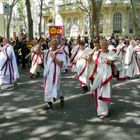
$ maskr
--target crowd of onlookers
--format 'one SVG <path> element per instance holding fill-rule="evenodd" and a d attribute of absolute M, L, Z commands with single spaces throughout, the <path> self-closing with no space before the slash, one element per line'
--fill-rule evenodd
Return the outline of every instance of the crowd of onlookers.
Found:
<path fill-rule="evenodd" d="M 31 60 L 25 59 L 26 55 L 28 55 L 29 54 L 32 47 L 33 46 L 31 42 L 32 42 L 32 40 L 28 40 L 26 35 L 21 35 L 23 36 L 12 38 L 10 39 L 10 43 L 14 48 L 15 53 L 17 61 L 17 64 L 21 66 L 24 69 L 26 69 Z M 96 36 L 94 39 L 90 39 L 86 33 L 84 36 L 82 36 L 79 34 L 76 39 L 72 37 L 68 40 L 67 38 L 63 38 L 65 41 L 65 45 L 67 45 L 69 49 L 69 55 L 71 58 L 72 43 L 76 40 L 78 44 L 79 44 L 81 40 L 84 40 L 87 45 L 92 49 L 94 48 L 94 42 L 99 42 L 100 39 L 104 37 L 100 36 Z M 37 39 L 39 38 L 33 38 L 36 39 L 41 47 L 42 50 L 47 49 L 50 47 L 50 40 L 51 42 L 50 38 L 39 37 L 41 38 Z M 119 37 L 114 35 L 113 33 L 109 39 L 110 43 L 110 44 L 114 46 L 115 47 L 117 47 L 119 43 Z M 125 37 L 125 43 L 128 47 L 129 43 L 130 39 L 131 41 L 131 37 L 129 40 L 128 37 Z M 0 46 L 2 46 L 2 37 L 0 37 Z"/>

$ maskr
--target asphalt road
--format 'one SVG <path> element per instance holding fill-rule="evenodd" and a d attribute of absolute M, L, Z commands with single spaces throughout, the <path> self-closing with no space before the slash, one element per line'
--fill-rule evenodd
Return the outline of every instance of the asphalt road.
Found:
<path fill-rule="evenodd" d="M 0 140 L 140 140 L 140 79 L 127 80 L 124 82 L 118 82 L 114 80 L 113 81 L 112 97 L 111 108 L 109 117 L 103 120 L 99 119 L 96 114 L 95 105 L 90 92 L 83 94 L 81 90 L 77 80 L 73 78 L 73 73 L 66 74 L 62 74 L 61 88 L 65 97 L 65 106 L 60 108 L 60 104 L 59 99 L 55 104 L 54 109 L 47 112 L 41 109 L 44 104 L 43 93 L 43 80 L 42 76 L 34 79 L 29 79 L 27 71 L 21 71 L 21 77 L 18 82 L 18 86 L 14 88 L 13 86 L 3 86 L 0 95 Z"/>

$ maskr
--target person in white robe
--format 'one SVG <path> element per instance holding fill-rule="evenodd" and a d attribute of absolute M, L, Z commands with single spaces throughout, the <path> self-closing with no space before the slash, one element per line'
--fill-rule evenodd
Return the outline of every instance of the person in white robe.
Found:
<path fill-rule="evenodd" d="M 138 64 L 139 70 L 140 68 L 140 40 L 137 39 L 136 42 L 136 46 L 134 48 L 135 53 L 136 51 L 136 57 Z"/>
<path fill-rule="evenodd" d="M 124 43 L 125 39 L 122 37 L 120 37 L 119 40 L 119 44 L 116 48 L 117 51 L 116 52 L 119 57 L 120 57 L 122 64 L 121 72 L 120 70 L 117 78 L 117 80 L 121 81 L 126 80 L 125 69 L 125 58 L 127 47 Z"/>
<path fill-rule="evenodd" d="M 69 50 L 68 46 L 64 43 L 66 43 L 64 39 L 61 39 L 60 41 L 60 45 L 58 47 L 59 50 L 60 48 L 63 53 L 65 60 L 65 66 L 63 66 L 62 71 L 65 71 L 63 72 L 67 73 L 70 65 L 69 51 Z"/>
<path fill-rule="evenodd" d="M 43 55 L 41 53 L 41 47 L 38 43 L 37 41 L 36 43 L 37 39 L 36 41 L 34 40 L 32 41 L 33 45 L 33 46 L 31 50 L 31 62 L 32 60 L 30 71 L 30 77 L 32 78 L 40 75 L 40 69 L 41 65 L 43 62 Z"/>
<path fill-rule="evenodd" d="M 75 59 L 76 59 L 76 64 L 77 76 L 79 81 L 82 88 L 82 90 L 84 93 L 88 91 L 90 89 L 88 89 L 90 82 L 89 83 L 88 72 L 88 63 L 87 56 L 91 51 L 91 49 L 87 46 L 86 45 L 84 41 L 81 41 L 80 46 L 79 52 L 78 53 Z"/>
<path fill-rule="evenodd" d="M 135 49 L 136 45 L 136 41 L 134 40 L 132 40 L 131 39 L 130 44 L 127 49 L 126 53 L 125 62 L 126 75 L 128 78 L 132 78 L 136 76 L 139 76 L 140 74 L 140 70 L 138 65 L 137 56 Z"/>
<path fill-rule="evenodd" d="M 96 43 L 94 40 L 93 45 L 94 47 L 90 53 L 89 53 L 87 58 L 89 63 L 88 64 L 88 68 L 89 66 L 88 71 L 88 77 L 90 81 L 91 86 L 92 85 L 94 78 L 95 68 L 96 70 L 95 65 L 95 63 L 92 63 L 92 57 L 94 54 L 94 53 L 98 52 L 101 48 L 99 42 L 100 41 L 96 41 Z"/>
<path fill-rule="evenodd" d="M 13 46 L 12 47 L 9 43 L 9 40 L 6 38 L 4 38 L 2 44 L 3 42 L 3 47 L 1 48 L 0 55 L 0 88 L 1 90 L 1 86 L 4 85 L 9 84 L 7 85 L 12 84 L 16 85 L 17 80 L 19 77 L 19 73 L 18 69 L 15 55 L 14 51 Z"/>
<path fill-rule="evenodd" d="M 71 71 L 75 73 L 76 73 L 76 59 L 75 59 L 78 53 L 80 46 L 79 48 L 79 44 L 77 44 L 77 40 L 74 40 L 72 44 L 71 56 L 70 60 L 71 66 Z M 75 76 L 76 76 L 76 75 L 75 74 Z"/>
<path fill-rule="evenodd" d="M 120 59 L 114 51 L 108 50 L 108 45 L 109 47 L 108 41 L 105 39 L 101 39 L 100 42 L 101 50 L 98 50 L 100 51 L 94 53 L 93 57 L 93 61 L 95 64 L 96 65 L 94 75 L 94 80 L 92 85 L 91 88 L 92 93 L 93 93 L 96 105 L 97 112 L 98 116 L 102 119 L 109 115 L 109 107 L 111 99 L 111 81 L 113 76 L 112 75 L 112 66 L 114 66 L 114 64 L 119 71 L 121 68 L 121 63 Z"/>
<path fill-rule="evenodd" d="M 62 96 L 62 92 L 60 90 L 60 79 L 61 69 L 65 63 L 65 59 L 63 53 L 59 48 L 58 50 L 58 40 L 54 39 L 51 42 L 51 48 L 49 50 L 45 50 L 44 53 L 44 99 L 46 103 L 47 101 L 47 106 L 46 104 L 43 108 L 44 110 L 51 109 L 53 108 L 53 104 L 56 100 L 56 99 L 60 98 L 61 106 L 63 106 L 64 102 L 64 97 Z"/>

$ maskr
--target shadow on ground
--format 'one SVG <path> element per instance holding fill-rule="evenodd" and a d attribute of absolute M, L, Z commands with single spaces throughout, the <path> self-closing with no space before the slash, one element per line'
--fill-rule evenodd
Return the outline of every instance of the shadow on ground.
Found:
<path fill-rule="evenodd" d="M 140 88 L 139 84 L 140 80 L 139 79 L 131 80 L 124 82 L 113 82 L 113 91 L 110 114 L 108 118 L 104 120 L 100 120 L 97 116 L 91 93 L 82 94 L 79 86 L 76 80 L 71 77 L 71 74 L 63 75 L 61 85 L 66 98 L 65 106 L 62 109 L 59 102 L 56 103 L 54 109 L 50 111 L 46 112 L 42 110 L 40 106 L 36 108 L 30 108 L 43 103 L 43 99 L 42 88 L 43 83 L 42 78 L 27 81 L 23 79 L 23 82 L 19 83 L 19 87 L 15 91 L 6 89 L 1 95 L 0 101 L 2 104 L 0 108 L 0 113 L 4 115 L 0 120 L 0 139 L 3 140 L 139 140 L 140 136 L 139 132 L 140 128 L 140 97 L 139 92 Z M 19 115 L 8 116 L 8 112 L 16 111 L 23 108 L 24 108 Z"/>

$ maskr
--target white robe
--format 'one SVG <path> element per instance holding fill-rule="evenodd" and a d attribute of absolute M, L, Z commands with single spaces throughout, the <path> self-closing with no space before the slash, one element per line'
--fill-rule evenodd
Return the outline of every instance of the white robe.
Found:
<path fill-rule="evenodd" d="M 60 66 L 53 62 L 52 57 L 49 55 L 54 52 L 49 51 L 51 50 L 46 50 L 44 53 L 44 100 L 47 102 L 54 102 L 53 97 L 56 98 L 57 98 L 57 97 L 62 95 L 62 93 L 59 93 L 60 77 L 61 70 Z M 65 59 L 62 52 L 59 50 L 53 53 L 57 54 L 56 55 L 56 59 L 57 59 L 63 62 L 63 64 L 65 63 Z"/>
<path fill-rule="evenodd" d="M 140 72 L 137 60 L 136 51 L 135 53 L 134 49 L 132 45 L 129 45 L 126 52 L 125 62 L 126 76 L 131 77 L 131 78 L 136 76 L 139 75 L 140 75 Z"/>
<path fill-rule="evenodd" d="M 93 60 L 96 61 L 96 71 L 94 76 L 94 80 L 92 85 L 91 87 L 91 91 L 93 91 L 95 99 L 96 105 L 96 107 L 98 115 L 108 115 L 109 107 L 109 103 L 111 100 L 111 86 L 112 74 L 112 70 L 111 65 L 106 64 L 105 61 L 107 58 L 114 62 L 115 64 L 117 61 L 117 60 L 121 63 L 119 58 L 116 53 L 112 51 L 108 51 L 107 53 L 103 52 L 101 50 L 97 52 L 93 55 Z M 119 64 L 118 65 L 119 67 Z"/>
<path fill-rule="evenodd" d="M 119 78 L 118 76 L 117 80 L 126 80 L 125 69 L 125 59 L 126 51 L 127 49 L 125 44 L 120 44 L 116 47 L 117 53 L 116 51 L 117 54 L 120 58 L 122 63 L 121 70 L 119 73 Z M 123 50 L 120 50 L 121 49 Z"/>
<path fill-rule="evenodd" d="M 2 51 L 0 53 L 0 85 L 11 84 L 16 82 L 19 77 L 19 73 L 16 60 L 15 54 L 13 48 L 10 44 L 8 44 L 4 46 Z"/>
<path fill-rule="evenodd" d="M 86 56 L 90 53 L 91 49 L 87 47 L 83 50 L 79 50 L 79 51 L 75 59 L 77 60 L 76 63 L 77 76 L 78 76 L 81 86 L 88 86 L 89 85 L 88 70 L 88 62 L 84 59 L 80 57 L 85 57 Z"/>
<path fill-rule="evenodd" d="M 69 51 L 69 50 L 68 46 L 61 46 L 61 49 L 63 53 L 65 60 L 65 64 L 62 69 L 64 69 L 65 70 L 66 68 L 67 70 L 70 65 Z"/>
<path fill-rule="evenodd" d="M 36 75 L 37 73 L 38 71 L 39 73 L 40 66 L 41 65 L 38 65 L 43 63 L 43 56 L 41 53 L 40 55 L 36 54 L 36 50 L 37 50 L 39 46 L 34 46 L 33 51 L 32 49 L 31 59 L 32 63 L 31 66 L 30 73 Z"/>
<path fill-rule="evenodd" d="M 140 68 L 140 44 L 139 46 L 135 46 L 134 50 L 136 53 L 136 57 L 138 64 L 139 70 Z"/>
<path fill-rule="evenodd" d="M 76 45 L 75 47 L 74 45 L 71 51 L 71 70 L 72 72 L 76 72 L 76 62 L 75 64 L 76 60 L 76 57 L 78 53 L 79 49 L 79 45 Z"/>

